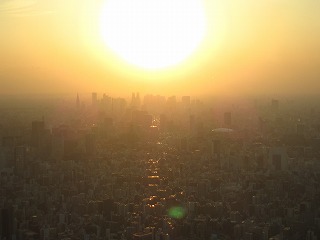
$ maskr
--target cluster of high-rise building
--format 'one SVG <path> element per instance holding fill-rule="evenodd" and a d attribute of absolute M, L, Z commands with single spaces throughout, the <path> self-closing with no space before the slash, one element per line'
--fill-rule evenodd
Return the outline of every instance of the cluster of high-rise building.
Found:
<path fill-rule="evenodd" d="M 90 102 L 85 103 L 79 93 L 74 101 L 59 103 L 48 108 L 1 108 L 0 136 L 0 240 L 58 239 L 101 240 L 168 240 L 181 239 L 218 240 L 222 239 L 251 240 L 317 240 L 320 236 L 320 109 L 314 106 L 273 99 L 252 101 L 235 99 L 228 105 L 218 101 L 198 100 L 185 95 L 180 98 L 174 96 L 146 95 L 141 98 L 139 93 L 133 93 L 131 99 L 115 98 L 104 94 L 92 93 Z"/>

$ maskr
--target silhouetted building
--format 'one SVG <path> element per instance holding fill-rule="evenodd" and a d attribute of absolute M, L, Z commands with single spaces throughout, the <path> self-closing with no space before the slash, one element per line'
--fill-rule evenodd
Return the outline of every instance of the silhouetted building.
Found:
<path fill-rule="evenodd" d="M 104 200 L 103 201 L 103 214 L 106 218 L 107 220 L 111 220 L 111 215 L 113 210 L 114 204 L 114 200 L 112 199 L 106 199 Z"/>
<path fill-rule="evenodd" d="M 85 143 L 86 153 L 91 156 L 92 154 L 93 156 L 95 152 L 96 142 L 96 138 L 94 134 L 90 133 L 86 135 L 85 139 Z"/>
<path fill-rule="evenodd" d="M 135 124 L 145 127 L 150 127 L 152 125 L 153 117 L 153 116 L 149 114 L 145 111 L 142 111 L 136 110 L 132 112 L 132 122 Z"/>
<path fill-rule="evenodd" d="M 1 210 L 0 227 L 1 225 L 0 233 L 1 239 L 13 239 L 14 227 L 14 223 L 13 208 L 11 207 L 6 207 L 8 208 L 4 208 Z"/>
<path fill-rule="evenodd" d="M 33 121 L 32 124 L 32 146 L 37 148 L 39 147 L 43 137 L 44 133 L 44 125 L 45 127 L 44 121 Z"/>
<path fill-rule="evenodd" d="M 23 174 L 25 163 L 26 165 L 27 148 L 28 147 L 22 146 L 16 146 L 14 152 L 15 172 L 18 176 L 19 175 Z"/>
<path fill-rule="evenodd" d="M 132 93 L 131 106 L 136 109 L 139 109 L 141 104 L 140 94 L 138 93 L 134 94 L 136 93 Z"/>
<path fill-rule="evenodd" d="M 221 140 L 219 139 L 213 139 L 211 143 L 211 155 L 215 161 L 216 160 L 219 163 L 221 155 L 222 149 L 221 151 L 222 145 Z"/>
<path fill-rule="evenodd" d="M 196 129 L 196 123 L 195 116 L 194 115 L 190 115 L 189 120 L 189 128 L 191 132 L 194 132 Z"/>
<path fill-rule="evenodd" d="M 284 147 L 274 147 L 269 150 L 269 169 L 272 170 L 280 171 L 281 170 L 287 170 L 288 168 L 288 157 L 286 151 Z"/>
<path fill-rule="evenodd" d="M 182 104 L 183 108 L 189 108 L 190 106 L 191 99 L 190 96 L 183 96 L 182 99 Z"/>
<path fill-rule="evenodd" d="M 98 101 L 97 94 L 98 93 L 94 92 L 92 94 L 92 106 L 97 106 L 98 105 Z"/>
<path fill-rule="evenodd" d="M 175 110 L 177 101 L 176 100 L 176 96 L 170 96 L 172 97 L 168 97 L 167 100 L 167 105 L 170 111 L 171 110 Z"/>
<path fill-rule="evenodd" d="M 271 101 L 271 107 L 272 111 L 274 111 L 275 112 L 279 110 L 279 100 L 273 99 Z"/>
<path fill-rule="evenodd" d="M 141 102 L 139 91 L 136 95 L 136 104 L 138 108 L 140 108 Z"/>
<path fill-rule="evenodd" d="M 76 103 L 76 108 L 79 109 L 80 109 L 80 103 L 79 94 L 77 94 Z"/>

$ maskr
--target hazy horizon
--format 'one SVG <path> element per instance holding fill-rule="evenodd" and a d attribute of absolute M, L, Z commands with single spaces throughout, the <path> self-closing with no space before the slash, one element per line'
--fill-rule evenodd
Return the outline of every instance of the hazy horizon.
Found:
<path fill-rule="evenodd" d="M 3 36 L 0 45 L 0 95 L 60 94 L 98 91 L 113 95 L 124 95 L 136 90 L 165 95 L 258 95 L 262 94 L 277 95 L 316 95 L 320 86 L 320 43 L 320 16 L 317 11 L 320 7 L 320 2 L 312 0 L 303 1 L 255 1 L 247 0 L 240 3 L 203 1 L 207 22 L 207 33 L 200 46 L 181 63 L 162 70 L 152 71 L 136 67 L 125 62 L 106 46 L 102 38 L 100 16 L 102 7 L 105 1 L 100 0 L 93 3 L 87 0 L 80 3 L 74 0 L 67 3 L 61 1 L 7 0 L 0 3 L 0 35 Z"/>

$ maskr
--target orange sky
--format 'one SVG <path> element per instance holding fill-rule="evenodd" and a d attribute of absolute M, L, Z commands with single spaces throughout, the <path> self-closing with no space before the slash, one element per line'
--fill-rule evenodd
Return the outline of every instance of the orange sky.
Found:
<path fill-rule="evenodd" d="M 96 91 L 111 94 L 127 94 L 133 91 L 150 92 L 157 94 L 232 94 L 239 93 L 258 94 L 262 93 L 270 94 L 297 93 L 308 94 L 319 93 L 320 86 L 320 0 L 263 0 L 259 1 L 247 0 L 235 3 L 237 1 L 204 1 L 208 23 L 207 35 L 203 42 L 195 52 L 181 64 L 162 71 L 148 71 L 134 67 L 124 62 L 104 45 L 99 30 L 99 17 L 103 0 L 96 1 L 56 0 L 2 0 L 0 4 L 0 94 L 67 93 Z"/>

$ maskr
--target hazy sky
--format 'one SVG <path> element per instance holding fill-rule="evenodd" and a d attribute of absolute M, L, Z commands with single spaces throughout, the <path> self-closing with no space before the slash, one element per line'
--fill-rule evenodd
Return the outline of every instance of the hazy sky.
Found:
<path fill-rule="evenodd" d="M 99 23 L 103 0 L 0 0 L 0 94 L 66 93 L 98 91 L 113 94 L 129 93 L 133 91 L 150 92 L 157 94 L 178 94 L 223 93 L 227 94 L 240 93 L 267 93 L 274 94 L 291 93 L 312 94 L 320 92 L 320 0 L 245 0 L 241 1 L 217 0 L 204 0 L 208 28 L 206 36 L 196 52 L 182 63 L 165 70 L 152 72 L 134 67 L 124 62 L 103 44 Z"/>

